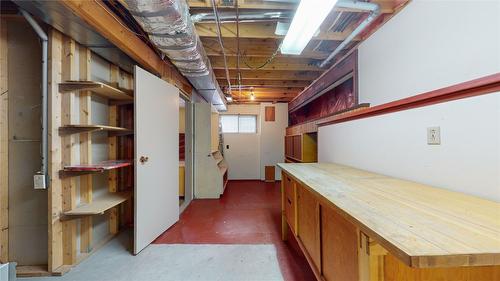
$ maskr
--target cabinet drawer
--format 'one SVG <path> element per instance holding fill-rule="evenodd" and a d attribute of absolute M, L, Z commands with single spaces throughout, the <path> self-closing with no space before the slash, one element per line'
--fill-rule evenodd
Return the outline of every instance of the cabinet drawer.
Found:
<path fill-rule="evenodd" d="M 285 207 L 284 205 L 285 214 L 287 221 L 290 226 L 291 229 L 294 234 L 296 233 L 295 218 L 296 199 L 295 192 L 295 185 L 293 179 L 292 179 L 287 175 L 286 174 L 284 179 L 285 181 Z"/>

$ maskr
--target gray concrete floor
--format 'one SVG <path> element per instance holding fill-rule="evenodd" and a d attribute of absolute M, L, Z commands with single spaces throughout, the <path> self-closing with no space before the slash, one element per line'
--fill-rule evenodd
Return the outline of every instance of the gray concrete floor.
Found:
<path fill-rule="evenodd" d="M 91 280 L 102 281 L 126 281 L 130 280 L 151 281 L 161 280 L 166 281 L 214 281 L 218 280 L 245 281 L 274 281 L 283 280 L 280 270 L 274 245 L 244 245 L 188 244 L 153 244 L 144 249 L 138 256 L 133 256 L 128 249 L 130 245 L 130 233 L 123 233 L 62 277 L 22 278 L 21 281 L 87 281 Z"/>

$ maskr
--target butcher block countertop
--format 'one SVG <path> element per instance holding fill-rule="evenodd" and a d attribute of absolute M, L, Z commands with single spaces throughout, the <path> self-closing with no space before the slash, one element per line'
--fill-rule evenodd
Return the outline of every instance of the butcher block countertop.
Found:
<path fill-rule="evenodd" d="M 465 266 L 500 265 L 500 203 L 464 194 L 413 182 L 389 177 L 341 165 L 328 163 L 308 163 L 304 164 L 294 163 L 279 163 L 279 167 L 301 184 L 318 195 L 322 203 L 330 204 L 359 228 L 387 250 L 409 266 L 419 268 Z"/>

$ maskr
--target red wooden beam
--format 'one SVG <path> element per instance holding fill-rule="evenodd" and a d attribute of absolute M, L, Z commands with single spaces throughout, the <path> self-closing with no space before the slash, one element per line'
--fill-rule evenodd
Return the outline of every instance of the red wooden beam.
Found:
<path fill-rule="evenodd" d="M 337 116 L 333 116 L 326 121 L 317 124 L 318 126 L 322 126 L 344 122 L 381 115 L 426 106 L 476 96 L 493 93 L 500 91 L 500 73 L 496 73 L 488 76 L 432 91 L 406 98 L 358 111 Z"/>

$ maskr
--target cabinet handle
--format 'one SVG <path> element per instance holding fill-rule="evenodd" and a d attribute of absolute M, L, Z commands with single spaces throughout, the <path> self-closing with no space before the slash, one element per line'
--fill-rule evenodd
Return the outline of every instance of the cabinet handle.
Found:
<path fill-rule="evenodd" d="M 291 201 L 288 197 L 287 199 L 288 203 L 291 204 L 293 203 Z"/>

